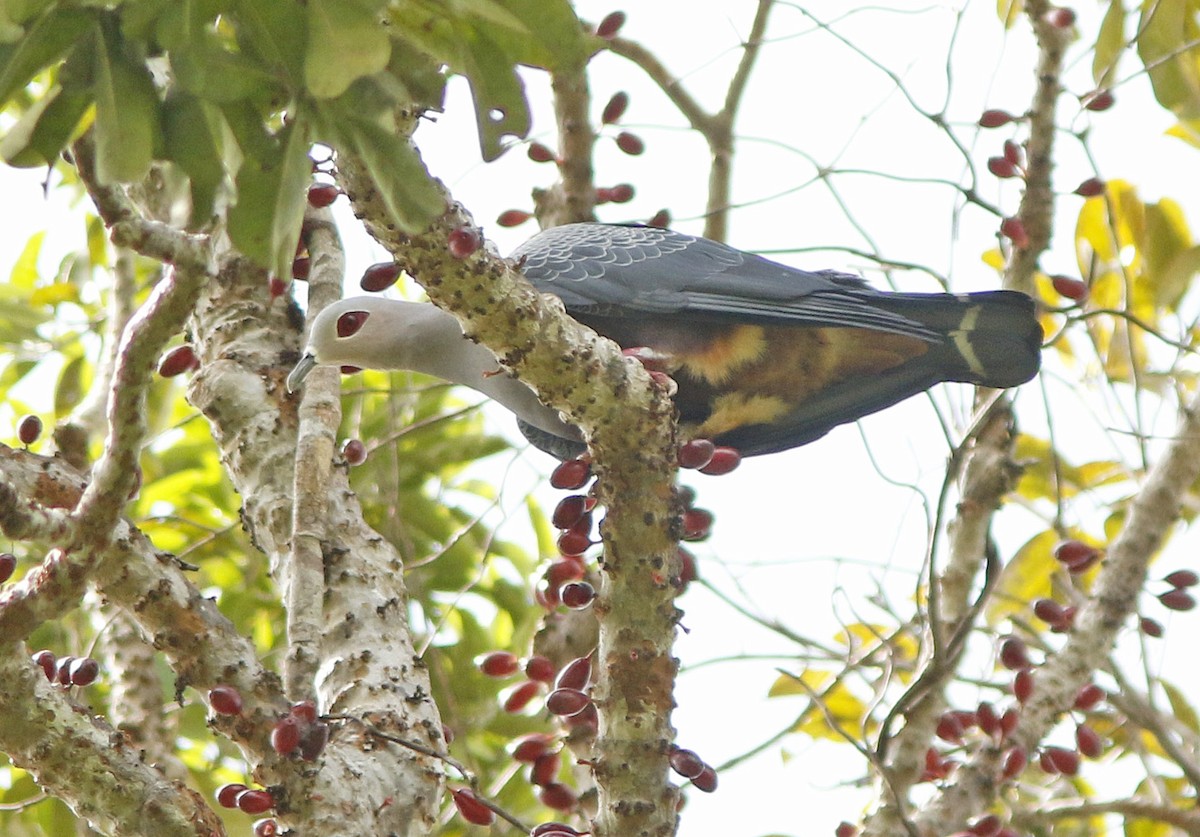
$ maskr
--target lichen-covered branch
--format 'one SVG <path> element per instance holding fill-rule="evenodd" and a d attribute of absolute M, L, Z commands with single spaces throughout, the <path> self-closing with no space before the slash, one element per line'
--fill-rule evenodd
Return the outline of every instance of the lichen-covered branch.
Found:
<path fill-rule="evenodd" d="M 323 626 L 322 607 L 325 590 L 322 544 L 328 499 L 325 489 L 334 463 L 335 439 L 341 417 L 340 382 L 335 369 L 319 369 L 310 377 L 297 412 L 298 419 L 291 549 L 286 561 L 275 570 L 283 596 L 287 621 L 288 653 L 284 678 L 288 693 L 297 700 L 309 696 L 315 688 Z M 344 253 L 329 210 L 310 210 L 306 217 L 306 241 L 311 263 L 308 300 L 310 318 L 340 297 L 345 271 Z"/>
<path fill-rule="evenodd" d="M 368 229 L 426 289 L 431 299 L 460 318 L 468 335 L 487 346 L 537 392 L 544 402 L 561 410 L 584 432 L 594 457 L 600 502 L 608 509 L 602 528 L 605 544 L 601 590 L 594 608 L 602 626 L 593 697 L 601 718 L 593 766 L 600 792 L 600 810 L 594 823 L 596 835 L 671 834 L 675 829 L 677 792 L 667 780 L 667 748 L 674 735 L 669 721 L 676 661 L 670 654 L 675 632 L 675 510 L 672 485 L 675 467 L 671 401 L 639 365 L 624 358 L 617 347 L 569 318 L 560 307 L 539 296 L 511 266 L 481 250 L 464 260 L 453 258 L 446 245 L 451 230 L 473 224 L 465 212 L 453 207 L 427 231 L 414 237 L 400 233 L 361 168 L 352 158 L 341 158 L 341 181 Z"/>
<path fill-rule="evenodd" d="M 206 837 L 225 834 L 219 818 L 202 797 L 182 784 L 166 779 L 158 769 L 144 761 L 141 750 L 125 743 L 120 733 L 69 700 L 64 691 L 50 684 L 39 666 L 31 663 L 22 644 L 10 642 L 0 652 L 0 739 L 0 748 L 17 766 L 30 771 L 43 788 L 68 803 L 73 810 L 106 834 L 163 834 Z"/>

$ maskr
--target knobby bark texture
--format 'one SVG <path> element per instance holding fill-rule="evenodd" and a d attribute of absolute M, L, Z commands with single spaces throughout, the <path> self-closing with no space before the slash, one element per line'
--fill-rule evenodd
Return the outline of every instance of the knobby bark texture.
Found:
<path fill-rule="evenodd" d="M 593 696 L 601 720 L 592 764 L 600 793 L 595 829 L 598 835 L 668 835 L 675 832 L 677 791 L 667 780 L 667 751 L 674 735 L 670 725 L 671 691 L 677 663 L 670 653 L 678 620 L 674 602 L 678 572 L 676 553 L 678 507 L 673 490 L 675 462 L 671 400 L 636 362 L 624 358 L 617 347 L 566 316 L 559 302 L 540 297 L 514 268 L 481 249 L 462 261 L 451 256 L 446 239 L 453 229 L 475 226 L 467 213 L 447 198 L 448 212 L 421 235 L 405 235 L 394 223 L 361 166 L 351 158 L 340 159 L 341 183 L 370 232 L 427 291 L 432 300 L 461 319 L 466 334 L 489 348 L 508 367 L 585 432 L 598 476 L 598 498 L 607 510 L 601 529 L 605 542 L 601 588 L 594 609 L 600 620 L 600 644 L 594 669 L 597 675 Z"/>

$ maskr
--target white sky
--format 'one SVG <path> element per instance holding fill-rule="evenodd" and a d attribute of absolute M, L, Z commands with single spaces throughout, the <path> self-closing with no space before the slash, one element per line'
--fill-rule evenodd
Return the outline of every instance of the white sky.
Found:
<path fill-rule="evenodd" d="M 725 478 L 688 477 L 718 520 L 712 540 L 698 548 L 702 575 L 720 584 L 736 577 L 756 609 L 815 639 L 828 640 L 842 621 L 877 618 L 867 601 L 879 588 L 906 614 L 926 540 L 926 512 L 914 491 L 886 482 L 868 458 L 864 435 L 884 475 L 936 495 L 947 452 L 927 399 L 919 397 L 829 436 L 803 449 L 749 461 Z M 818 182 L 808 159 L 906 177 L 960 179 L 962 166 L 941 135 L 913 111 L 884 74 L 810 24 L 793 6 L 779 5 L 739 121 L 735 197 L 730 243 L 748 250 L 846 246 L 869 249 Z M 842 785 L 859 777 L 863 768 L 852 750 L 792 736 L 759 757 L 722 777 L 716 794 L 690 793 L 681 835 L 830 834 L 841 819 L 855 819 L 871 795 Z M 632 104 L 621 124 L 647 141 L 646 155 L 632 159 L 601 141 L 596 158 L 598 183 L 632 182 L 639 192 L 631 204 L 601 208 L 602 221 L 643 220 L 667 206 L 681 231 L 699 232 L 707 174 L 705 149 L 656 90 L 622 59 L 602 54 L 592 65 L 596 114 L 613 91 L 629 90 Z M 952 277 L 955 291 L 993 288 L 997 278 L 979 259 L 992 242 L 996 220 L 975 209 L 964 212 L 954 235 L 948 189 L 863 176 L 835 180 L 852 215 L 887 256 L 930 265 Z M 684 672 L 674 719 L 680 743 L 717 765 L 785 727 L 802 705 L 799 699 L 765 700 L 776 663 L 751 660 Z M 1144 76 L 1117 87 L 1117 106 L 1108 113 L 1078 118 L 1094 126 L 1089 144 L 1102 177 L 1131 179 L 1148 201 L 1166 194 L 1182 202 L 1192 223 L 1200 217 L 1195 150 L 1162 135 L 1172 120 L 1151 100 Z M 658 0 L 627 5 L 629 19 L 622 34 L 647 44 L 711 108 L 719 102 L 756 4 L 750 0 Z M 491 224 L 502 209 L 530 207 L 529 188 L 551 183 L 554 167 L 534 165 L 519 148 L 492 166 L 479 163 L 472 114 L 456 81 L 445 114 L 419 137 L 427 161 L 506 253 L 534 231 L 532 224 L 508 231 Z M 946 49 L 953 21 L 950 3 L 899 1 L 871 5 L 826 1 L 803 4 L 822 21 L 844 16 L 837 31 L 900 76 L 921 106 L 935 111 L 946 94 Z M 1006 38 L 995 17 L 995 2 L 970 3 L 951 63 L 951 123 L 969 125 L 986 106 L 1023 112 L 1033 86 L 1032 40 L 1023 21 Z M 688 630 L 677 645 L 685 666 L 732 654 L 795 654 L 786 642 L 742 620 L 703 589 L 695 588 L 681 601 Z M 36 172 L 0 171 L 1 276 L 7 272 L 28 235 L 64 216 L 60 199 L 43 202 Z M 1079 7 L 1081 39 L 1069 54 L 1068 89 L 1079 94 L 1091 88 L 1089 53 L 1104 8 L 1090 2 Z M 1048 272 L 1076 273 L 1071 234 L 1080 198 L 1065 196 L 1053 248 L 1042 263 Z M 864 260 L 837 251 L 774 256 L 802 267 L 861 270 L 877 285 L 887 281 Z M 1063 133 L 1055 184 L 1066 193 L 1093 172 L 1076 142 Z M 349 232 L 354 221 L 342 206 L 352 289 L 363 267 L 385 257 L 379 246 Z M 1006 556 L 1041 526 L 1033 516 L 1014 510 L 1002 516 L 997 538 Z M 509 479 L 513 505 L 549 468 L 545 456 L 529 451 Z M 530 77 L 535 137 L 554 145 L 544 78 Z M 1016 181 L 999 182 L 984 173 L 980 193 L 1012 212 L 1019 196 Z M 982 164 L 1011 132 L 1003 130 L 964 135 Z M 57 254 L 80 244 L 81 222 L 51 231 L 47 250 Z M 1106 444 L 1101 419 L 1084 418 L 1074 448 Z M 1029 385 L 1017 397 L 1032 423 L 1040 423 L 1040 392 Z M 935 290 L 926 275 L 899 272 L 893 276 L 905 290 Z M 596 22 L 614 6 L 580 0 L 580 16 Z M 962 410 L 966 389 L 939 391 L 938 403 Z M 1135 56 L 1126 55 L 1117 77 L 1128 78 L 1138 69 Z M 1062 125 L 1075 118 L 1073 101 L 1064 95 Z M 496 412 L 496 429 L 511 429 L 508 417 Z"/>

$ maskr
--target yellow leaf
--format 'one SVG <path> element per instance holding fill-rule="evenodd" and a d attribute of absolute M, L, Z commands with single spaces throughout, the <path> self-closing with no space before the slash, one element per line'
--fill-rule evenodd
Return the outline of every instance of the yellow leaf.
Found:
<path fill-rule="evenodd" d="M 997 0 L 997 14 L 1006 29 L 1010 28 L 1014 25 L 1022 11 L 1024 5 L 1023 0 Z"/>
<path fill-rule="evenodd" d="M 57 282 L 50 285 L 36 288 L 30 296 L 30 305 L 56 305 L 63 302 L 77 302 L 79 298 L 79 292 L 76 286 L 66 282 Z"/>
<path fill-rule="evenodd" d="M 994 593 L 987 606 L 985 615 L 989 624 L 994 625 L 1010 616 L 1025 610 L 1034 599 L 1051 596 L 1052 590 L 1051 578 L 1058 569 L 1058 563 L 1053 556 L 1053 550 L 1059 541 L 1059 535 L 1052 530 L 1046 530 L 1029 540 L 1004 567 Z"/>

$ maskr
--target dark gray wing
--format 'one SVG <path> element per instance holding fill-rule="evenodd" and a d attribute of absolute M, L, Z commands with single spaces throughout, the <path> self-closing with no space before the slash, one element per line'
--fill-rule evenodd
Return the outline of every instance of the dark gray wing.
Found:
<path fill-rule="evenodd" d="M 652 227 L 582 223 L 554 227 L 531 238 L 510 255 L 520 262 L 523 273 L 539 291 L 559 295 L 570 313 L 612 316 L 673 313 L 703 314 L 736 321 L 869 328 L 927 339 L 940 339 L 939 335 L 925 325 L 888 309 L 887 296 L 868 287 L 860 278 L 832 271 L 811 272 L 792 268 L 714 241 Z"/>

